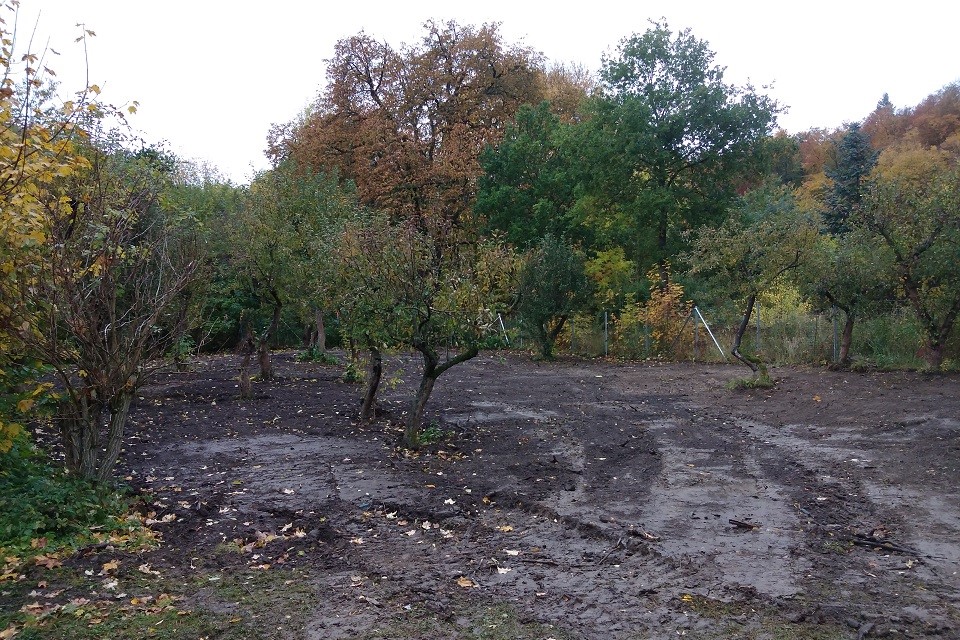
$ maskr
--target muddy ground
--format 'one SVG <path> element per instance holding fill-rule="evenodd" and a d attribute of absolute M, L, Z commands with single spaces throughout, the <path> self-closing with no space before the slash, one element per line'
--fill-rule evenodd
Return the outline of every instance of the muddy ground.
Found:
<path fill-rule="evenodd" d="M 189 604 L 240 620 L 261 637 L 348 638 L 528 637 L 533 638 L 960 638 L 960 377 L 902 373 L 857 373 L 807 369 L 775 369 L 776 389 L 732 391 L 726 385 L 745 370 L 731 366 L 560 360 L 546 365 L 517 354 L 487 354 L 447 372 L 438 382 L 428 414 L 435 442 L 416 455 L 397 448 L 401 422 L 416 373 L 415 359 L 391 358 L 378 421 L 366 427 L 355 422 L 360 386 L 341 382 L 342 367 L 294 361 L 293 353 L 277 354 L 277 381 L 255 385 L 255 400 L 238 399 L 235 357 L 198 359 L 189 372 L 164 374 L 144 389 L 134 411 L 123 469 L 135 487 L 150 491 L 164 545 L 146 555 L 150 565 L 191 585 Z M 257 604 L 260 593 L 270 592 L 269 605 Z"/>

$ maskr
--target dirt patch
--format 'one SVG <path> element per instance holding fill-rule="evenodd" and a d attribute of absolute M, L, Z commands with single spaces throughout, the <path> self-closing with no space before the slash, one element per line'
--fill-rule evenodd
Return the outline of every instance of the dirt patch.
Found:
<path fill-rule="evenodd" d="M 631 638 L 688 637 L 800 638 L 927 637 L 960 638 L 960 378 L 909 373 L 840 373 L 817 370 L 775 370 L 776 389 L 731 392 L 725 383 L 743 373 L 738 367 L 569 361 L 541 365 L 518 355 L 485 355 L 452 370 L 439 380 L 428 416 L 443 439 L 414 456 L 395 448 L 416 361 L 396 356 L 387 366 L 408 379 L 384 393 L 379 420 L 370 426 L 356 423 L 359 387 L 340 382 L 340 367 L 295 362 L 291 354 L 277 354 L 277 381 L 257 384 L 255 400 L 239 401 L 233 358 L 215 357 L 196 362 L 193 371 L 162 376 L 140 394 L 121 471 L 139 488 L 152 491 L 157 518 L 173 513 L 174 521 L 156 525 L 165 543 L 147 559 L 153 566 L 205 585 L 193 599 L 199 607 L 239 607 L 263 628 L 307 638 L 480 637 L 493 612 L 507 607 L 515 637 Z M 278 595 L 257 614 L 253 577 L 272 572 L 283 577 L 269 587 Z M 234 582 L 245 603 L 210 586 L 225 580 Z M 292 583 L 310 596 L 282 598 Z"/>

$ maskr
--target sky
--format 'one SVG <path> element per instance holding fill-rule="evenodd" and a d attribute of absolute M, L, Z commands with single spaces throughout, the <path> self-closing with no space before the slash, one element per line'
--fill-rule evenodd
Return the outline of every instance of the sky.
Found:
<path fill-rule="evenodd" d="M 726 68 L 725 81 L 740 85 L 750 82 L 788 108 L 778 124 L 792 134 L 815 127 L 831 129 L 867 116 L 886 92 L 896 108 L 911 107 L 949 83 L 960 81 L 960 46 L 953 32 L 960 19 L 960 3 L 923 0 L 897 5 L 849 0 L 792 2 L 695 0 L 664 2 L 609 0 L 571 3 L 488 0 L 470 3 L 434 0 L 342 2 L 279 0 L 258 3 L 233 0 L 21 0 L 15 51 L 25 51 L 33 31 L 33 52 L 49 47 L 61 53 L 47 58 L 64 90 L 82 89 L 87 77 L 103 89 L 102 99 L 116 105 L 140 102 L 130 124 L 148 144 L 162 144 L 181 157 L 211 164 L 237 185 L 270 166 L 263 152 L 271 124 L 291 121 L 315 99 L 325 84 L 325 60 L 331 57 L 336 41 L 362 31 L 395 47 L 420 40 L 426 19 L 453 20 L 465 25 L 498 22 L 505 41 L 538 49 L 551 62 L 578 63 L 596 71 L 604 54 L 613 54 L 620 39 L 647 30 L 651 20 L 664 18 L 673 30 L 689 29 L 716 53 L 715 62 Z M 84 49 L 73 40 L 79 35 L 78 22 L 96 33 Z M 15 16 L 6 13 L 8 26 Z"/>

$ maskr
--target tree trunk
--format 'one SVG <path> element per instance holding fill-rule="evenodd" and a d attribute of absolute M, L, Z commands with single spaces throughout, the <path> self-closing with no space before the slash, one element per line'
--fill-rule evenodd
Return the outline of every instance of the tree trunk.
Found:
<path fill-rule="evenodd" d="M 246 331 L 238 349 L 241 356 L 241 360 L 239 378 L 239 382 L 241 399 L 248 399 L 252 398 L 252 384 L 250 372 L 251 358 L 255 348 L 253 335 L 251 325 L 247 325 Z"/>
<path fill-rule="evenodd" d="M 543 337 L 541 341 L 541 355 L 544 360 L 553 360 L 553 350 L 557 340 L 568 317 L 564 315 L 558 318 L 557 322 L 552 329 L 543 328 Z"/>
<path fill-rule="evenodd" d="M 421 381 L 408 416 L 403 438 L 403 446 L 412 449 L 419 449 L 420 443 L 421 425 L 426 406 L 436 381 L 445 371 L 478 355 L 480 349 L 474 345 L 462 351 L 452 358 L 441 364 L 439 356 L 433 349 L 423 343 L 414 342 L 412 346 L 422 354 L 424 364 Z"/>
<path fill-rule="evenodd" d="M 97 455 L 99 448 L 99 424 L 103 409 L 102 403 L 93 396 L 90 389 L 83 388 L 76 391 L 77 397 L 64 399 L 60 404 L 57 419 L 65 454 L 65 466 L 70 473 L 88 479 L 94 479 L 97 468 Z"/>
<path fill-rule="evenodd" d="M 745 364 L 755 373 L 759 372 L 758 359 L 744 355 L 740 351 L 742 340 L 749 323 L 753 310 L 756 299 L 756 294 L 750 294 L 746 302 L 744 314 L 736 332 L 734 342 L 731 351 L 732 355 Z"/>
<path fill-rule="evenodd" d="M 315 309 L 316 340 L 314 346 L 317 353 L 322 356 L 326 351 L 326 334 L 324 320 L 324 313 L 323 309 Z"/>
<path fill-rule="evenodd" d="M 851 361 L 850 351 L 855 320 L 855 316 L 850 312 L 845 310 L 846 319 L 842 333 L 839 356 L 839 361 L 841 365 L 848 366 Z"/>
<path fill-rule="evenodd" d="M 374 347 L 370 347 L 365 392 L 360 417 L 363 422 L 368 422 L 374 417 L 375 407 L 375 398 L 376 394 L 382 374 L 382 354 L 378 348 Z"/>
<path fill-rule="evenodd" d="M 278 329 L 282 310 L 282 305 L 277 301 L 274 305 L 272 318 L 269 325 L 260 337 L 258 347 L 258 359 L 259 363 L 261 380 L 268 381 L 273 379 L 273 371 L 270 350 L 270 343 Z"/>
<path fill-rule="evenodd" d="M 110 479 L 112 472 L 121 452 L 124 431 L 129 413 L 129 409 L 136 390 L 136 375 L 130 378 L 125 386 L 110 403 L 110 418 L 106 451 L 97 469 L 96 478 L 99 482 L 105 482 Z"/>
<path fill-rule="evenodd" d="M 928 368 L 932 371 L 940 371 L 945 355 L 945 343 L 940 341 L 935 341 L 928 338 L 927 343 L 921 350 L 920 354 L 926 363 Z"/>
<path fill-rule="evenodd" d="M 408 448 L 415 450 L 420 448 L 421 425 L 426 406 L 435 384 L 438 375 L 435 367 L 428 367 L 425 363 L 424 372 L 418 390 L 413 403 L 404 434 L 403 445 Z"/>

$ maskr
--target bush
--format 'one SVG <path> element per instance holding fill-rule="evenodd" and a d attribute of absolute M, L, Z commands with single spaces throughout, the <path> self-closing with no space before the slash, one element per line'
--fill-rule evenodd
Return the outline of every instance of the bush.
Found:
<path fill-rule="evenodd" d="M 90 537 L 91 529 L 104 533 L 119 529 L 125 524 L 120 518 L 130 507 L 130 498 L 126 492 L 68 475 L 62 470 L 56 469 L 49 459 L 32 445 L 23 434 L 14 441 L 11 451 L 0 455 L 0 548 L 8 552 L 30 547 L 32 539 L 47 538 L 47 548 L 81 544 Z"/>

